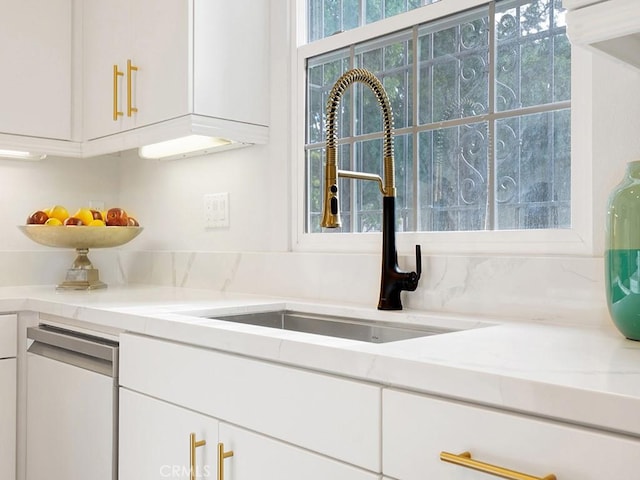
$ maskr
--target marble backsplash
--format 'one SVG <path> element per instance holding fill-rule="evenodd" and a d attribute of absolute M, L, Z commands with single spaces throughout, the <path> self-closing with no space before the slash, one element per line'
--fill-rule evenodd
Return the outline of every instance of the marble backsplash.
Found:
<path fill-rule="evenodd" d="M 574 257 L 461 256 L 423 256 L 423 275 L 417 291 L 403 294 L 404 307 L 420 310 L 487 317 L 513 321 L 530 321 L 567 324 L 600 325 L 609 323 L 604 290 L 602 258 Z M 193 252 L 110 250 L 92 250 L 88 256 L 100 271 L 101 279 L 111 285 L 142 284 L 166 285 L 288 297 L 327 302 L 346 303 L 376 307 L 378 299 L 380 272 L 380 257 L 373 254 L 276 253 L 258 252 Z M 17 252 L 0 252 L 0 260 L 3 266 L 0 276 L 0 286 L 44 284 L 54 285 L 62 281 L 74 258 L 74 252 L 63 250 L 44 250 Z M 414 258 L 402 257 L 398 261 L 403 268 L 413 268 Z"/>
<path fill-rule="evenodd" d="M 417 292 L 403 293 L 404 308 L 499 318 L 506 320 L 519 320 L 567 324 L 598 325 L 609 322 L 604 291 L 602 258 L 571 257 L 424 256 L 423 261 L 423 275 Z M 378 301 L 380 274 L 380 257 L 373 254 L 273 253 L 181 252 L 122 252 L 118 255 L 118 282 L 156 284 L 291 297 L 332 302 L 376 306 Z M 414 257 L 400 258 L 398 263 L 405 268 L 413 267 Z"/>

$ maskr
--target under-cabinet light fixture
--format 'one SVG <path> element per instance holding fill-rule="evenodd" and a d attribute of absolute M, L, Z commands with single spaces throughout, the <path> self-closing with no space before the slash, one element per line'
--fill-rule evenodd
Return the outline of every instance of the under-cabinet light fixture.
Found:
<path fill-rule="evenodd" d="M 219 148 L 233 144 L 234 142 L 224 138 L 199 135 L 190 135 L 175 139 L 148 145 L 139 148 L 138 152 L 140 157 L 148 159 L 156 159 L 169 160 L 183 158 L 210 153 Z"/>
<path fill-rule="evenodd" d="M 24 151 L 16 150 L 0 149 L 0 157 L 3 158 L 17 159 L 35 161 L 41 160 L 45 159 L 47 155 L 42 153 L 36 153 Z"/>

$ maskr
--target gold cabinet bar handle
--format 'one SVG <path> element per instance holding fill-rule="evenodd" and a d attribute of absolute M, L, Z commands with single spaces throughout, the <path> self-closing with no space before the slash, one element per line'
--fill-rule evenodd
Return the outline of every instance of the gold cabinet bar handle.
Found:
<path fill-rule="evenodd" d="M 117 64 L 113 66 L 113 120 L 116 121 L 118 120 L 118 117 L 123 115 L 124 112 L 118 111 L 118 77 L 124 75 L 124 73 L 118 70 Z"/>
<path fill-rule="evenodd" d="M 231 457 L 235 454 L 232 450 L 225 452 L 224 449 L 224 445 L 221 441 L 218 445 L 218 480 L 224 480 L 224 459 Z"/>
<path fill-rule="evenodd" d="M 127 61 L 127 116 L 131 118 L 132 114 L 138 112 L 137 107 L 132 106 L 132 71 L 138 71 L 138 67 L 133 65 L 131 60 L 129 58 Z"/>
<path fill-rule="evenodd" d="M 190 480 L 196 480 L 196 473 L 197 469 L 196 462 L 196 448 L 206 445 L 206 440 L 196 441 L 196 434 L 191 432 L 190 437 Z"/>
<path fill-rule="evenodd" d="M 444 451 L 440 453 L 440 459 L 443 461 L 455 464 L 467 468 L 490 474 L 498 477 L 510 480 L 557 480 L 556 476 L 553 473 L 543 477 L 538 477 L 529 475 L 511 470 L 472 459 L 470 452 L 464 452 L 460 454 L 454 454 Z"/>

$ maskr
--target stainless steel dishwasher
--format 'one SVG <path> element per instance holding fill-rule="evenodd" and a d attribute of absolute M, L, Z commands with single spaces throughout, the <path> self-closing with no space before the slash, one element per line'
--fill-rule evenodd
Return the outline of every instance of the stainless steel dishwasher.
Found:
<path fill-rule="evenodd" d="M 118 364 L 118 343 L 113 341 L 51 326 L 42 325 L 27 329 L 27 338 L 34 341 L 27 351 L 27 420 L 26 480 L 41 480 L 46 478 L 54 480 L 117 480 Z"/>

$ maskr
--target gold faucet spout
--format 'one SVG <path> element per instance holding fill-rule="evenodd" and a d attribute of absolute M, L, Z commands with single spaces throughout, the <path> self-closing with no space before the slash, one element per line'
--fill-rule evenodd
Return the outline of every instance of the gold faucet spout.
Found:
<path fill-rule="evenodd" d="M 343 177 L 378 181 L 381 192 L 385 197 L 396 197 L 393 149 L 393 116 L 389 100 L 383 86 L 376 76 L 366 69 L 352 69 L 343 74 L 335 83 L 329 95 L 326 113 L 326 154 L 325 177 L 325 200 L 323 204 L 323 213 L 322 226 L 330 228 L 341 227 L 338 196 L 338 178 Z M 373 174 L 338 169 L 337 146 L 337 115 L 342 97 L 347 88 L 356 82 L 360 82 L 368 86 L 374 94 L 382 110 L 383 122 L 383 146 L 384 178 Z"/>

